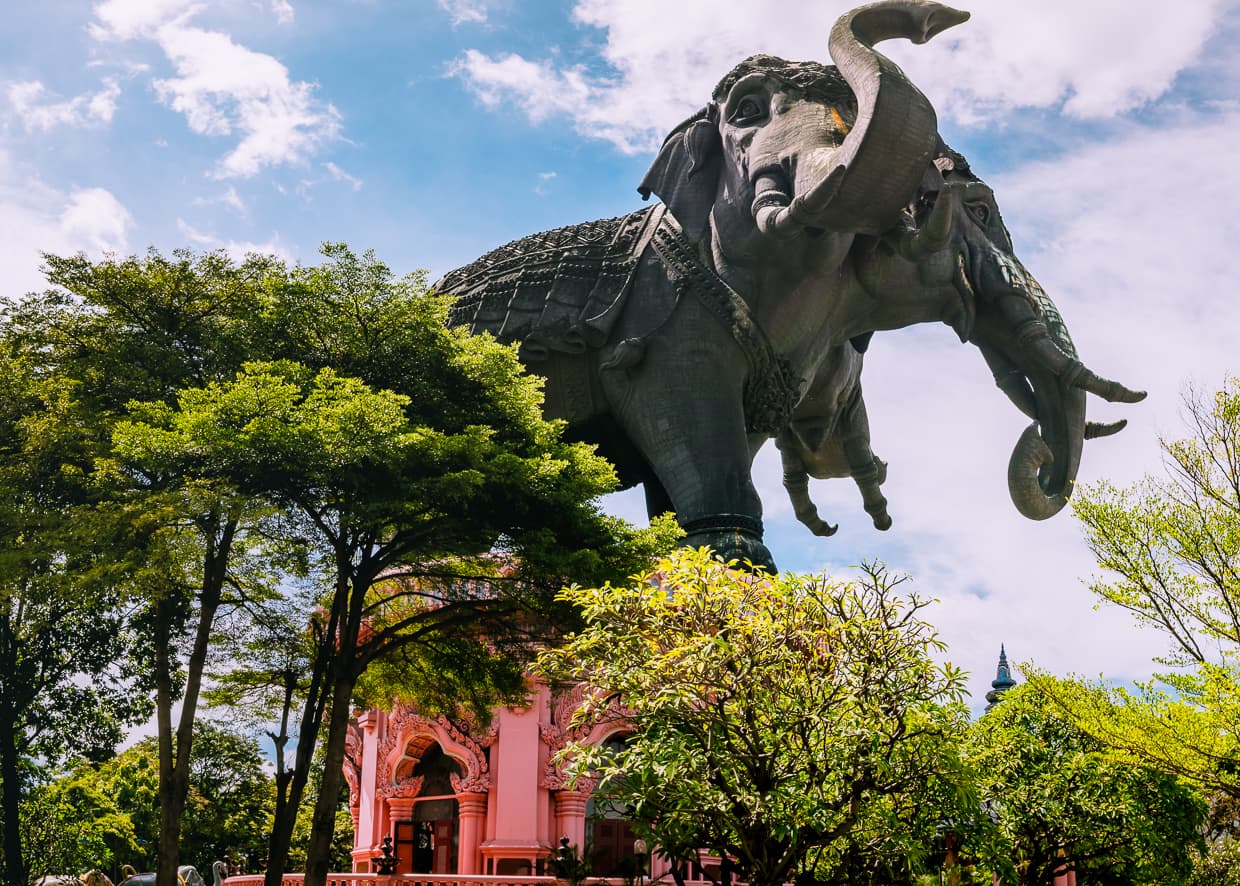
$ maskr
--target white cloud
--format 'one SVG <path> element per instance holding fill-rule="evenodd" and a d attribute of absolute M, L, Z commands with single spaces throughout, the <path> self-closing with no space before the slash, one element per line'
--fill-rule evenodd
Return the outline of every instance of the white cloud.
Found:
<path fill-rule="evenodd" d="M 240 261 L 250 254 L 273 255 L 287 262 L 294 261 L 291 251 L 281 241 L 278 233 L 273 235 L 271 239 L 263 243 L 227 239 L 197 229 L 182 219 L 177 218 L 177 232 L 196 247 L 207 250 L 222 250 L 236 261 Z"/>
<path fill-rule="evenodd" d="M 185 115 L 192 130 L 205 135 L 225 135 L 237 131 L 243 136 L 237 147 L 223 158 L 216 171 L 218 178 L 250 177 L 269 166 L 303 162 L 318 146 L 339 136 L 339 116 L 335 109 L 314 100 L 312 84 L 290 81 L 287 69 L 274 57 L 239 46 L 227 34 L 182 26 L 166 26 L 158 31 L 158 40 L 177 70 L 179 76 L 155 81 L 155 87 L 162 100 Z"/>
<path fill-rule="evenodd" d="M 115 79 L 108 78 L 103 81 L 103 88 L 93 94 L 78 96 L 68 100 L 56 101 L 41 81 L 14 82 L 7 85 L 6 94 L 9 102 L 27 130 L 46 130 L 59 126 L 85 126 L 109 123 L 115 112 L 120 87 Z"/>
<path fill-rule="evenodd" d="M 349 184 L 354 192 L 361 189 L 363 183 L 361 179 L 348 173 L 333 162 L 328 161 L 322 165 L 327 169 L 333 180 Z"/>
<path fill-rule="evenodd" d="M 133 224 L 132 216 L 113 194 L 101 188 L 79 188 L 66 192 L 48 185 L 31 170 L 0 149 L 0 266 L 6 269 L 3 295 L 11 297 L 42 288 L 46 284 L 38 269 L 42 263 L 40 252 L 71 254 L 82 250 L 96 257 L 106 252 L 122 254 L 128 250 L 128 236 Z"/>
<path fill-rule="evenodd" d="M 194 205 L 204 206 L 218 204 L 226 207 L 243 216 L 248 215 L 248 207 L 236 190 L 235 186 L 229 185 L 223 193 L 213 197 L 200 197 L 193 200 Z"/>
<path fill-rule="evenodd" d="M 488 16 L 488 3 L 484 0 L 437 0 L 438 7 L 449 15 L 453 25 L 486 23 Z"/>
<path fill-rule="evenodd" d="M 270 7 L 278 22 L 283 25 L 288 25 L 293 23 L 295 19 L 295 10 L 289 0 L 270 0 Z"/>
<path fill-rule="evenodd" d="M 555 171 L 538 172 L 538 181 L 534 188 L 534 192 L 540 196 L 545 196 L 548 192 L 550 184 L 558 177 Z"/>
<path fill-rule="evenodd" d="M 566 116 L 583 135 L 609 140 L 626 152 L 648 150 L 677 122 L 708 99 L 714 83 L 740 59 L 755 52 L 827 61 L 826 39 L 834 19 L 854 3 L 788 0 L 775 15 L 763 4 L 732 3 L 722 10 L 717 0 L 688 0 L 674 5 L 658 0 L 577 0 L 573 20 L 606 35 L 599 55 L 607 73 L 588 72 L 578 65 L 470 50 L 452 68 L 488 106 L 514 103 L 536 123 L 552 114 Z M 1179 72 L 1196 61 L 1206 40 L 1218 31 L 1225 11 L 1236 8 L 1236 0 L 1206 0 L 1168 12 L 1161 0 L 1132 0 L 1120 14 L 1107 4 L 1081 4 L 1073 0 L 1047 0 L 1034 4 L 1013 4 L 1004 0 L 978 0 L 970 5 L 974 19 L 922 47 L 895 40 L 884 45 L 947 116 L 966 122 L 1028 108 L 1057 108 L 1079 117 L 1108 118 L 1165 94 Z"/>
<path fill-rule="evenodd" d="M 659 139 L 650 117 L 633 119 L 612 104 L 621 105 L 629 93 L 624 83 L 603 81 L 593 78 L 581 67 L 557 68 L 549 62 L 533 62 L 512 53 L 491 57 L 474 50 L 469 50 L 449 67 L 450 74 L 460 77 L 484 105 L 494 108 L 516 104 L 533 123 L 539 123 L 553 116 L 562 115 L 572 120 L 575 128 L 581 135 L 608 140 L 627 153 L 636 153 L 657 147 Z"/>
<path fill-rule="evenodd" d="M 1072 0 L 1046 0 L 1037 4 L 1006 3 L 999 0 L 972 3 L 973 19 L 940 38 L 950 58 L 934 57 L 923 48 L 893 41 L 892 51 L 912 78 L 938 100 L 940 112 L 967 122 L 982 116 L 1029 107 L 1054 108 L 1061 105 L 1064 114 L 1079 118 L 1111 118 L 1158 98 L 1171 89 L 1178 74 L 1198 61 L 1205 43 L 1219 32 L 1227 10 L 1236 10 L 1236 0 L 1203 0 L 1170 8 L 1156 0 L 1131 0 L 1120 11 L 1110 4 L 1077 3 Z"/>
<path fill-rule="evenodd" d="M 340 137 L 340 116 L 334 107 L 314 97 L 315 85 L 291 79 L 287 68 L 273 56 L 252 50 L 235 42 L 229 34 L 191 26 L 190 19 L 205 7 L 185 0 L 109 0 L 94 7 L 97 20 L 91 31 L 100 40 L 147 39 L 157 42 L 175 68 L 175 76 L 154 80 L 155 91 L 165 104 L 184 115 L 192 131 L 203 135 L 240 137 L 235 147 L 222 158 L 213 174 L 220 178 L 247 178 L 273 166 L 303 163 L 324 144 Z M 283 23 L 292 19 L 293 7 L 285 0 L 272 0 L 272 10 Z"/>
<path fill-rule="evenodd" d="M 131 215 L 115 196 L 105 189 L 95 187 L 73 191 L 59 217 L 60 227 L 69 242 L 81 244 L 80 248 L 90 253 L 119 252 L 125 248 L 127 241 L 127 233 L 133 222 Z"/>
<path fill-rule="evenodd" d="M 106 0 L 93 7 L 97 21 L 91 24 L 90 31 L 95 38 L 101 40 L 123 40 L 137 38 L 151 38 L 162 27 L 171 23 L 185 20 L 204 8 L 204 4 L 195 0 Z"/>

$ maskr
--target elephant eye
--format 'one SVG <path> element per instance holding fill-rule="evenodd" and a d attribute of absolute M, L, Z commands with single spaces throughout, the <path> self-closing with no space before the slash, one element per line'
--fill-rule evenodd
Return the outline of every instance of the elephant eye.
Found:
<path fill-rule="evenodd" d="M 988 224 L 990 217 L 990 207 L 984 203 L 972 203 L 967 206 L 968 211 L 972 216 L 980 225 L 984 226 Z"/>
<path fill-rule="evenodd" d="M 733 111 L 729 122 L 740 125 L 752 125 L 766 116 L 766 107 L 754 96 L 746 96 L 739 101 Z"/>

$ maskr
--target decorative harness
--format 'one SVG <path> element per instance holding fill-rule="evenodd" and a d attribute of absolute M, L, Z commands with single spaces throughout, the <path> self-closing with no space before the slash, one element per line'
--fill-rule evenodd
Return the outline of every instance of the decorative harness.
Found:
<path fill-rule="evenodd" d="M 743 404 L 747 430 L 752 433 L 774 435 L 786 426 L 804 389 L 804 380 L 794 373 L 787 359 L 777 353 L 764 331 L 758 324 L 745 300 L 705 262 L 672 215 L 665 211 L 650 243 L 676 291 L 677 302 L 686 291 L 694 294 L 702 304 L 728 328 L 748 362 L 749 370 L 743 394 Z"/>

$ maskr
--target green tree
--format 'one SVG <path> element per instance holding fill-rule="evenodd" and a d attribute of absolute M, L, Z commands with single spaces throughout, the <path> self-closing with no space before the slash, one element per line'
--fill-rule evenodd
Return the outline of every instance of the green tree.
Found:
<path fill-rule="evenodd" d="M 312 653 L 289 792 L 269 845 L 269 881 L 278 884 L 320 726 L 326 727 L 323 776 L 308 849 L 307 883 L 325 882 L 351 702 L 358 680 L 372 662 L 415 645 L 421 656 L 438 655 L 446 677 L 465 666 L 471 671 L 461 684 L 513 687 L 505 638 L 532 625 L 569 575 L 603 578 L 630 571 L 665 541 L 669 528 L 637 533 L 599 511 L 594 498 L 615 487 L 611 467 L 585 446 L 561 441 L 562 424 L 542 419 L 540 381 L 523 373 L 514 348 L 446 327 L 447 300 L 426 292 L 421 276 L 397 280 L 372 255 L 357 256 L 341 245 L 330 245 L 324 266 L 297 269 L 277 293 L 270 353 L 284 360 L 248 364 L 233 378 L 179 391 L 175 405 L 155 400 L 117 429 L 116 442 L 125 463 L 146 475 L 189 473 L 267 499 L 279 508 L 309 549 L 312 572 L 322 577 L 323 602 L 311 620 Z M 449 653 L 464 641 L 476 651 L 470 657 Z"/>
<path fill-rule="evenodd" d="M 272 785 L 257 741 L 211 721 L 199 719 L 195 725 L 194 751 L 190 763 L 190 791 L 184 819 L 180 853 L 184 864 L 194 864 L 201 871 L 209 871 L 212 862 L 223 858 L 226 851 L 238 856 L 259 857 L 266 851 L 264 837 L 272 812 Z"/>
<path fill-rule="evenodd" d="M 966 748 L 982 794 L 989 802 L 1006 845 L 992 862 L 1021 886 L 1051 883 L 1056 871 L 1074 869 L 1080 882 L 1127 884 L 1183 882 L 1192 869 L 1192 850 L 1203 848 L 1200 830 L 1206 810 L 1202 801 L 1173 776 L 1108 756 L 1103 745 L 1054 712 L 1052 703 L 1031 684 L 1008 690 L 999 704 L 972 725 Z"/>
<path fill-rule="evenodd" d="M 27 823 L 32 877 L 60 873 L 79 873 L 94 868 L 106 871 L 115 879 L 124 863 L 148 871 L 156 860 L 159 817 L 158 759 L 150 742 L 145 747 L 132 748 L 104 762 L 81 761 L 65 774 L 37 788 L 23 806 L 23 818 Z"/>
<path fill-rule="evenodd" d="M 0 334 L 0 819 L 4 829 L 0 853 L 6 883 L 25 883 L 34 846 L 28 845 L 21 811 L 40 769 L 77 755 L 97 758 L 111 754 L 124 728 L 150 714 L 132 670 L 127 667 L 134 640 L 119 610 L 115 583 L 120 572 L 106 548 L 117 529 L 114 515 L 99 505 L 88 478 L 97 435 L 70 382 L 62 378 L 43 376 L 33 362 L 16 355 L 7 330 Z"/>
<path fill-rule="evenodd" d="M 1178 774 L 1211 791 L 1240 797 L 1240 379 L 1231 376 L 1214 396 L 1204 397 L 1190 390 L 1184 395 L 1188 437 L 1162 441 L 1164 472 L 1125 489 L 1103 482 L 1079 489 L 1072 502 L 1102 573 L 1090 589 L 1105 601 L 1131 612 L 1139 623 L 1160 629 L 1170 641 L 1169 654 L 1160 661 L 1169 670 L 1134 690 L 1044 682 L 1043 689 L 1077 725 L 1131 761 Z"/>
<path fill-rule="evenodd" d="M 704 551 L 680 551 L 624 585 L 568 588 L 563 598 L 581 609 L 588 624 L 562 647 L 547 650 L 538 666 L 552 682 L 584 682 L 591 690 L 575 725 L 612 721 L 617 731 L 632 733 L 622 750 L 573 745 L 566 762 L 579 777 L 597 779 L 597 796 L 627 808 L 636 830 L 676 861 L 691 859 L 700 848 L 737 861 L 742 879 L 756 886 L 773 886 L 793 879 L 843 882 L 849 876 L 867 881 L 896 856 L 915 868 L 934 834 L 921 832 L 900 810 L 921 800 L 942 799 L 929 820 L 963 819 L 978 809 L 957 756 L 955 739 L 966 729 L 962 674 L 932 659 L 943 647 L 921 615 L 927 601 L 902 594 L 882 568 L 868 567 L 852 583 L 789 574 L 756 577 L 730 570 Z M 869 856 L 872 835 L 882 832 L 890 837 L 878 850 L 888 858 Z"/>
<path fill-rule="evenodd" d="M 214 686 L 207 695 L 211 705 L 228 710 L 234 718 L 252 731 L 266 736 L 272 744 L 273 782 L 272 824 L 267 830 L 267 845 L 262 855 L 270 860 L 272 847 L 287 833 L 292 842 L 287 864 L 290 869 L 304 869 L 304 851 L 298 859 L 295 848 L 304 844 L 304 838 L 294 830 L 307 811 L 296 806 L 304 794 L 304 782 L 294 785 L 294 777 L 307 778 L 311 767 L 297 755 L 302 743 L 310 745 L 311 754 L 318 735 L 298 718 L 318 714 L 313 704 L 307 713 L 315 652 L 314 622 L 306 614 L 315 610 L 319 596 L 299 584 L 286 585 L 284 595 L 252 608 L 241 617 L 231 618 L 218 649 L 222 665 L 213 675 Z"/>
<path fill-rule="evenodd" d="M 153 251 L 145 257 L 92 262 L 85 258 L 44 255 L 50 290 L 23 300 L 7 312 L 11 346 L 36 364 L 39 374 L 69 382 L 102 437 L 91 466 L 93 482 L 109 488 L 107 500 L 127 518 L 126 531 L 111 538 L 111 556 L 130 570 L 123 587 L 137 605 L 134 624 L 147 641 L 147 670 L 154 685 L 159 736 L 161 809 L 158 869 L 161 884 L 175 885 L 182 817 L 188 792 L 193 725 L 215 617 L 228 592 L 247 593 L 255 575 L 240 562 L 241 554 L 260 550 L 249 533 L 257 516 L 250 500 L 225 487 L 206 483 L 194 473 L 157 475 L 110 463 L 108 449 L 111 426 L 127 416 L 131 401 L 173 402 L 178 390 L 232 375 L 260 344 L 254 337 L 267 304 L 267 286 L 280 269 L 278 262 L 253 256 L 238 266 L 220 252 L 199 256 L 180 250 L 168 259 Z M 174 729 L 171 713 L 179 700 L 179 716 Z"/>
<path fill-rule="evenodd" d="M 117 876 L 121 865 L 129 864 L 141 871 L 151 870 L 157 861 L 160 809 L 158 740 L 152 736 L 101 764 L 83 761 L 66 774 L 42 787 L 27 805 L 27 820 L 44 819 L 42 828 L 35 828 L 42 848 L 42 873 L 86 870 L 95 866 Z M 210 721 L 199 719 L 196 723 L 181 846 L 181 861 L 205 872 L 229 850 L 239 857 L 261 857 L 272 808 L 272 785 L 256 741 Z"/>

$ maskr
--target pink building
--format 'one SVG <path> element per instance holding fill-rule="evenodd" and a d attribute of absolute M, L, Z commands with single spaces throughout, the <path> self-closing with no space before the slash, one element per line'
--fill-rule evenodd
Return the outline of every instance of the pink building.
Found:
<path fill-rule="evenodd" d="M 399 862 L 396 873 L 539 875 L 565 835 L 573 847 L 590 847 L 594 877 L 617 876 L 634 872 L 634 835 L 626 819 L 594 810 L 590 784 L 583 780 L 569 790 L 565 773 L 552 758 L 569 740 L 597 744 L 624 738 L 623 720 L 596 726 L 586 734 L 573 733 L 567 724 L 581 700 L 581 688 L 556 693 L 537 683 L 526 707 L 499 709 L 485 731 L 442 717 L 430 719 L 402 706 L 389 713 L 374 710 L 360 715 L 350 730 L 346 775 L 355 827 L 354 872 L 371 872 L 383 838 L 391 835 Z"/>

